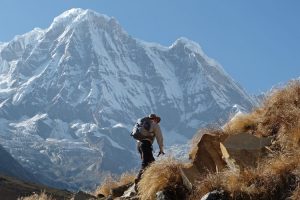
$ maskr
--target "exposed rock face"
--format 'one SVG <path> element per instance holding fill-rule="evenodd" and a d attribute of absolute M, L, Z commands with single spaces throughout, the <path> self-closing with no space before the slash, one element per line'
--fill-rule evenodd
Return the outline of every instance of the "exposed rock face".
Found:
<path fill-rule="evenodd" d="M 189 190 L 192 190 L 192 187 L 197 179 L 202 175 L 207 173 L 212 172 L 220 171 L 226 167 L 226 163 L 222 158 L 222 153 L 220 147 L 220 143 L 224 141 L 227 137 L 227 135 L 216 135 L 204 134 L 201 138 L 201 139 L 197 146 L 197 151 L 190 166 L 181 169 L 182 178 L 185 185 Z"/>
<path fill-rule="evenodd" d="M 222 156 L 227 163 L 228 166 L 232 168 L 237 168 L 241 169 L 247 167 L 255 167 L 258 163 L 259 159 L 266 155 L 266 147 L 271 145 L 271 139 L 273 138 L 259 138 L 253 135 L 246 133 L 241 133 L 239 134 L 233 135 L 226 138 L 226 140 L 222 143 L 220 145 L 222 153 Z"/>
<path fill-rule="evenodd" d="M 183 180 L 185 186 L 191 191 L 196 180 L 204 174 L 210 172 L 215 172 L 220 171 L 226 167 L 231 168 L 235 170 L 241 170 L 246 167 L 255 167 L 260 159 L 265 155 L 266 147 L 271 144 L 271 138 L 259 138 L 255 136 L 251 135 L 247 133 L 240 133 L 242 134 L 230 135 L 223 134 L 217 135 L 204 134 L 198 144 L 198 148 L 192 163 L 188 166 L 181 169 L 181 173 Z"/>
<path fill-rule="evenodd" d="M 195 157 L 192 163 L 201 172 L 206 172 L 208 171 L 213 172 L 220 171 L 224 168 L 225 168 L 226 164 L 222 158 L 222 154 L 220 148 L 220 142 L 224 141 L 227 137 L 226 135 L 214 135 L 204 134 L 198 144 L 198 149 L 196 153 Z"/>

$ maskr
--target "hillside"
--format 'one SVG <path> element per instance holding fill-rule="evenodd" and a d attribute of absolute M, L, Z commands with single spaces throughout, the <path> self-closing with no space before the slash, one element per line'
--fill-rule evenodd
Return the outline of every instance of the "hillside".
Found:
<path fill-rule="evenodd" d="M 11 176 L 21 180 L 27 181 L 38 182 L 38 179 L 32 174 L 28 171 L 23 168 L 5 149 L 0 145 L 0 174 L 2 175 Z"/>
<path fill-rule="evenodd" d="M 50 196 L 51 196 L 55 199 L 71 199 L 71 198 L 74 194 L 70 192 L 56 189 L 47 187 L 47 186 L 35 184 L 18 180 L 18 179 L 7 176 L 0 175 L 0 194 L 1 200 L 15 200 L 21 197 L 31 196 L 33 194 L 38 194 L 42 192 L 43 191 Z"/>
<path fill-rule="evenodd" d="M 158 161 L 153 164 L 146 170 L 138 187 L 138 195 L 131 198 L 134 199 L 149 200 L 156 199 L 157 194 L 162 199 L 217 199 L 226 200 L 241 199 L 280 200 L 287 199 L 296 200 L 300 198 L 300 93 L 300 80 L 289 82 L 284 88 L 278 88 L 274 89 L 266 96 L 261 105 L 248 114 L 239 115 L 230 120 L 223 128 L 205 129 L 200 130 L 194 138 L 190 155 L 191 159 L 191 163 L 183 163 L 170 158 Z M 98 193 L 104 192 L 103 188 L 111 186 L 118 187 L 116 183 L 109 182 L 99 187 Z"/>
<path fill-rule="evenodd" d="M 300 81 L 292 81 L 283 88 L 273 89 L 266 97 L 260 106 L 254 109 L 251 113 L 235 116 L 223 128 L 201 129 L 194 138 L 190 155 L 191 163 L 183 163 L 173 158 L 166 158 L 155 162 L 147 169 L 138 185 L 138 193 L 134 192 L 132 184 L 135 174 L 129 173 L 124 174 L 118 179 L 108 177 L 95 193 L 102 200 L 122 199 L 141 200 L 150 200 L 154 199 L 167 200 L 185 200 L 194 200 L 198 199 L 207 200 L 211 199 L 228 200 L 240 199 L 279 200 L 289 199 L 296 200 L 300 198 L 300 130 Z M 53 199 L 48 195 L 42 194 L 44 199 Z"/>

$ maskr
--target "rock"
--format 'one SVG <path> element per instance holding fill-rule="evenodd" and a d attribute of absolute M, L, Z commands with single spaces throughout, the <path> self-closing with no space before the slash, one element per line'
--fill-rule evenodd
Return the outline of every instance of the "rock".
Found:
<path fill-rule="evenodd" d="M 132 186 L 127 189 L 121 197 L 120 199 L 130 199 L 134 198 L 137 194 L 137 192 L 135 188 L 135 184 L 132 185 Z"/>
<path fill-rule="evenodd" d="M 108 196 L 103 199 L 100 200 L 114 200 L 113 196 L 111 195 Z"/>
<path fill-rule="evenodd" d="M 184 167 L 180 168 L 180 171 L 184 186 L 190 191 L 192 191 L 193 186 L 195 182 L 199 177 L 200 179 L 201 174 L 198 170 L 196 166 L 195 165 L 191 165 L 187 167 Z"/>
<path fill-rule="evenodd" d="M 123 185 L 116 188 L 112 188 L 111 191 L 111 195 L 114 197 L 121 197 L 127 189 L 131 187 L 133 184 L 134 183 L 130 183 Z"/>
<path fill-rule="evenodd" d="M 98 199 L 94 196 L 81 191 L 80 191 L 78 192 L 77 192 L 73 198 L 73 200 L 93 200 Z"/>
<path fill-rule="evenodd" d="M 260 138 L 250 134 L 246 133 L 239 133 L 241 134 L 232 135 L 226 138 L 225 141 L 220 143 L 220 147 L 223 157 L 227 164 L 231 168 L 237 168 L 242 169 L 246 167 L 256 167 L 260 158 L 266 154 L 266 147 L 270 145 L 272 138 Z"/>
<path fill-rule="evenodd" d="M 222 190 L 221 191 L 215 190 L 213 191 L 208 193 L 201 198 L 201 200 L 227 200 L 229 199 L 229 195 Z"/>
<path fill-rule="evenodd" d="M 156 193 L 156 200 L 179 200 L 186 199 L 186 197 L 188 192 L 186 188 L 180 185 L 176 185 L 174 186 L 165 188 L 163 191 L 160 191 Z"/>
<path fill-rule="evenodd" d="M 220 142 L 222 142 L 229 136 L 225 135 L 218 135 L 204 134 L 198 144 L 198 149 L 196 153 L 195 157 L 192 163 L 196 166 L 196 167 L 200 173 L 215 172 L 220 171 L 226 167 L 226 163 L 222 158 L 222 153 L 220 149 Z"/>
<path fill-rule="evenodd" d="M 104 195 L 100 193 L 101 194 L 97 194 L 97 199 L 104 199 L 105 197 L 105 195 Z"/>
<path fill-rule="evenodd" d="M 164 191 L 160 191 L 156 193 L 156 200 L 171 200 L 169 197 L 168 198 Z"/>
<path fill-rule="evenodd" d="M 216 172 L 221 170 L 226 167 L 226 162 L 222 158 L 222 153 L 220 147 L 220 142 L 223 142 L 227 137 L 227 135 L 220 135 L 204 134 L 201 139 L 197 146 L 198 148 L 192 162 L 189 166 L 181 167 L 180 171 L 183 181 L 184 186 L 190 191 L 192 191 L 193 186 L 196 180 L 200 178 L 204 174 L 208 172 Z"/>

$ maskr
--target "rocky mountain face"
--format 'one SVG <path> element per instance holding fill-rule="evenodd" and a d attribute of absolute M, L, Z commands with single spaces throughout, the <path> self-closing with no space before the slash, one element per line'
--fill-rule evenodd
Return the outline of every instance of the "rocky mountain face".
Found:
<path fill-rule="evenodd" d="M 119 173 L 137 166 L 137 156 L 135 152 L 135 141 L 129 137 L 130 130 L 136 119 L 152 113 L 156 113 L 162 117 L 161 125 L 167 145 L 185 143 L 199 128 L 218 121 L 227 120 L 229 115 L 238 107 L 248 111 L 256 103 L 222 68 L 218 63 L 206 56 L 198 44 L 185 38 L 180 38 L 168 47 L 139 40 L 132 37 L 124 31 L 116 19 L 102 15 L 90 10 L 72 9 L 56 17 L 48 29 L 36 29 L 21 36 L 17 36 L 9 43 L 0 43 L 0 143 L 25 167 L 41 177 L 41 181 L 49 185 L 72 189 L 96 187 L 107 172 Z"/>

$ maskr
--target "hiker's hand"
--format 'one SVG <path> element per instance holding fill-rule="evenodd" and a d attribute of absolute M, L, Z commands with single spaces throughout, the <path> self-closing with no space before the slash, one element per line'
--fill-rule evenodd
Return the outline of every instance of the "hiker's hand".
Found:
<path fill-rule="evenodd" d="M 161 154 L 162 155 L 166 154 L 162 151 L 160 151 L 157 156 L 158 158 Z"/>

